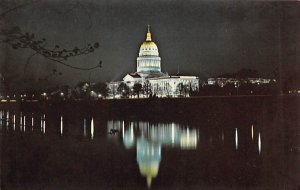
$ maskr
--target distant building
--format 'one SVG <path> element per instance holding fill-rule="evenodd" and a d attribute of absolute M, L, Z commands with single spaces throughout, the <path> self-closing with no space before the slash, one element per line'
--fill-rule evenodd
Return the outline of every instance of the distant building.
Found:
<path fill-rule="evenodd" d="M 276 80 L 274 79 L 256 78 L 246 78 L 242 79 L 232 78 L 208 78 L 207 83 L 209 85 L 215 85 L 223 87 L 224 86 L 228 84 L 240 85 L 241 84 L 258 84 L 256 85 L 265 84 L 276 83 Z"/>
<path fill-rule="evenodd" d="M 169 96 L 172 97 L 185 96 L 189 96 L 189 91 L 195 91 L 199 89 L 199 78 L 195 76 L 178 75 L 170 75 L 161 71 L 161 58 L 159 55 L 158 47 L 152 40 L 151 33 L 148 25 L 148 30 L 146 36 L 146 41 L 141 44 L 138 57 L 137 58 L 137 63 L 136 72 L 127 74 L 123 79 L 123 81 L 116 81 L 108 83 L 108 86 L 110 90 L 110 96 L 115 97 L 118 95 L 118 88 L 121 83 L 126 84 L 131 90 L 136 83 L 142 84 L 143 88 L 143 92 L 142 96 L 155 95 L 159 97 L 165 97 Z"/>

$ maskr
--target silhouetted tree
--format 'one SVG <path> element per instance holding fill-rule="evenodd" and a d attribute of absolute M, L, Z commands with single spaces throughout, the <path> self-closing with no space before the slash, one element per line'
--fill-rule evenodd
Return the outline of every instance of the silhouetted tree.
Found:
<path fill-rule="evenodd" d="M 107 84 L 105 83 L 104 83 L 98 82 L 100 83 L 96 83 L 92 88 L 94 91 L 100 93 L 103 97 L 107 97 L 109 89 L 108 88 Z"/>
<path fill-rule="evenodd" d="M 121 94 L 122 97 L 128 97 L 129 93 L 129 88 L 127 84 L 123 82 L 122 81 L 119 85 L 117 90 L 119 94 Z"/>
<path fill-rule="evenodd" d="M 30 49 L 34 52 L 27 60 L 26 67 L 25 65 L 24 72 L 25 72 L 31 58 L 36 55 L 40 55 L 47 59 L 74 69 L 85 70 L 91 70 L 96 68 L 101 67 L 101 61 L 96 65 L 92 67 L 87 68 L 81 67 L 77 67 L 67 63 L 66 62 L 69 58 L 74 57 L 81 55 L 85 55 L 93 52 L 99 47 L 99 43 L 97 42 L 92 45 L 88 43 L 86 47 L 79 48 L 75 46 L 73 49 L 66 49 L 62 48 L 58 45 L 55 45 L 54 48 L 47 48 L 47 41 L 45 38 L 41 39 L 36 39 L 35 34 L 31 33 L 22 33 L 19 27 L 14 27 L 9 29 L 1 29 L 0 34 L 1 38 L 0 42 L 5 43 L 9 45 L 14 49 Z"/>
<path fill-rule="evenodd" d="M 146 80 L 143 85 L 143 90 L 146 95 L 146 97 L 149 97 L 149 94 L 153 94 L 152 93 L 151 87 L 152 89 L 151 83 L 147 80 Z"/>
<path fill-rule="evenodd" d="M 177 89 L 179 93 L 179 96 L 182 97 L 183 95 L 184 90 L 184 86 L 183 83 L 179 83 L 177 86 Z"/>
<path fill-rule="evenodd" d="M 141 92 L 143 87 L 142 84 L 138 83 L 135 83 L 133 87 L 134 94 L 135 92 L 138 96 L 139 99 L 140 92 Z"/>
<path fill-rule="evenodd" d="M 24 70 L 25 74 L 27 66 L 31 63 L 30 60 L 35 56 L 39 55 L 48 60 L 61 64 L 70 68 L 82 70 L 90 70 L 95 69 L 101 67 L 102 62 L 100 61 L 93 66 L 89 67 L 80 67 L 72 65 L 68 60 L 73 57 L 75 57 L 92 53 L 99 47 L 99 43 L 97 42 L 87 45 L 83 47 L 75 47 L 70 49 L 64 48 L 59 45 L 55 45 L 54 47 L 50 47 L 47 42 L 46 38 L 38 39 L 36 38 L 34 33 L 26 32 L 21 31 L 20 27 L 16 26 L 11 27 L 7 27 L 5 19 L 7 15 L 12 13 L 24 7 L 29 6 L 35 3 L 39 3 L 39 0 L 29 0 L 25 1 L 12 1 L 2 2 L 0 6 L 1 7 L 0 16 L 0 43 L 4 43 L 8 45 L 13 49 L 27 49 L 33 52 L 28 58 L 25 65 Z M 0 68 L 2 77 L 1 76 L 5 90 L 9 91 L 10 87 L 10 84 L 18 78 L 13 76 L 3 68 Z M 55 75 L 52 73 L 45 77 L 41 77 L 39 81 L 43 81 L 53 76 L 63 74 L 57 71 Z M 76 1 L 76 6 L 80 4 L 80 3 Z M 84 7 L 80 5 L 80 7 Z"/>

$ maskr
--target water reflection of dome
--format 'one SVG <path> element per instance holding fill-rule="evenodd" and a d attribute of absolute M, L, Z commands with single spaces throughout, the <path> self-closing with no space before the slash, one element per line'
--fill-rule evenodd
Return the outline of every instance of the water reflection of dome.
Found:
<path fill-rule="evenodd" d="M 139 170 L 141 175 L 147 179 L 147 185 L 150 189 L 153 179 L 158 175 L 161 158 L 161 146 L 177 147 L 181 149 L 196 149 L 198 142 L 198 131 L 195 129 L 191 129 L 187 126 L 174 123 L 153 123 L 138 121 L 140 122 L 131 122 L 109 121 L 108 124 L 108 128 L 120 129 L 122 131 L 122 135 L 123 143 L 126 149 L 129 149 L 136 145 L 137 153 L 137 159 Z"/>
<path fill-rule="evenodd" d="M 150 188 L 152 183 L 152 179 L 156 177 L 158 174 L 160 161 L 161 159 L 161 146 L 162 145 L 153 143 L 146 141 L 146 139 L 142 137 L 141 138 L 137 140 L 137 160 L 139 167 L 140 172 L 142 176 L 146 177 L 147 183 L 148 188 Z"/>

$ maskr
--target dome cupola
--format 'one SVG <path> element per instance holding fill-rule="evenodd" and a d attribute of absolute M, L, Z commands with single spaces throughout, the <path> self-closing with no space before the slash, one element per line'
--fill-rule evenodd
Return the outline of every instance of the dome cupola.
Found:
<path fill-rule="evenodd" d="M 158 48 L 157 46 L 152 40 L 150 29 L 150 27 L 148 24 L 148 28 L 146 36 L 146 41 L 145 41 L 141 44 L 139 52 L 139 56 L 137 59 L 137 72 L 144 72 L 148 73 L 155 72 L 161 72 L 161 59 L 159 56 Z"/>

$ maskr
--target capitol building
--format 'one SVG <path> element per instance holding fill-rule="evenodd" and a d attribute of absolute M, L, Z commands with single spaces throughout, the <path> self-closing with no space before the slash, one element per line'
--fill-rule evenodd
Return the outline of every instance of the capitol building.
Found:
<path fill-rule="evenodd" d="M 181 75 L 178 73 L 175 75 L 170 75 L 167 73 L 162 72 L 161 65 L 161 59 L 158 48 L 156 44 L 152 39 L 149 24 L 146 36 L 146 40 L 141 44 L 138 55 L 136 65 L 136 72 L 130 73 L 123 77 L 123 81 L 114 81 L 107 84 L 109 89 L 109 93 L 110 97 L 116 98 L 121 97 L 148 97 L 152 96 L 163 97 L 188 97 L 191 91 L 198 91 L 199 87 L 199 78 L 195 76 L 191 76 Z"/>

